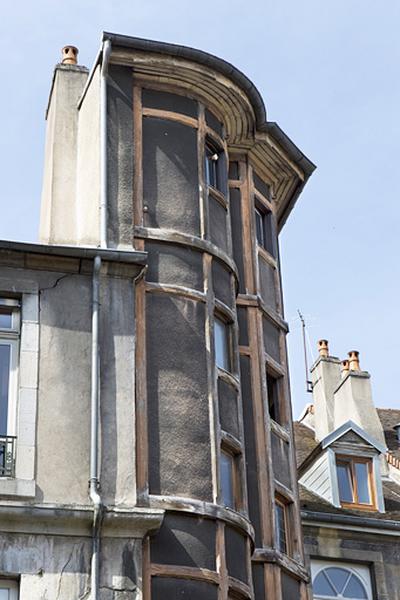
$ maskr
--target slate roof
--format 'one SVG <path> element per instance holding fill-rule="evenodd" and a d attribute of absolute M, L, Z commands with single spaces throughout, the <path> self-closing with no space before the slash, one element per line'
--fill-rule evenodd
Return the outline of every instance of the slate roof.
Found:
<path fill-rule="evenodd" d="M 400 484 L 386 478 L 382 481 L 385 504 L 385 513 L 380 513 L 377 511 L 367 511 L 338 508 L 299 484 L 301 510 L 334 514 L 344 514 L 365 517 L 369 516 L 374 519 L 391 520 L 400 521 Z M 294 426 L 297 466 L 299 467 L 318 445 L 313 429 L 299 422 L 295 422 Z M 393 427 L 400 422 L 400 410 L 394 409 L 377 409 L 379 417 L 383 426 L 386 442 L 389 450 L 396 458 L 400 459 L 400 445 L 396 437 L 396 433 Z"/>

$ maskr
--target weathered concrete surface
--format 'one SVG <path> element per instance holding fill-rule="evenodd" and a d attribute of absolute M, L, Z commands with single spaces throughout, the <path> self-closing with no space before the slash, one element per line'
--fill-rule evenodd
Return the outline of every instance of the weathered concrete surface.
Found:
<path fill-rule="evenodd" d="M 90 573 L 91 539 L 82 537 L 11 534 L 0 533 L 0 572 L 10 577 L 21 574 L 20 587 L 20 600 L 31 600 L 35 598 L 42 600 L 84 600 L 90 598 Z M 102 540 L 102 554 L 100 587 L 102 600 L 135 600 L 138 596 L 138 575 L 141 571 L 141 540 L 107 538 Z"/>

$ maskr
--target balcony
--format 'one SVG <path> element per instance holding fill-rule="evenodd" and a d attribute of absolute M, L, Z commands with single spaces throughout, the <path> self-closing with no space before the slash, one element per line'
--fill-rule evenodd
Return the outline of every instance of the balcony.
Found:
<path fill-rule="evenodd" d="M 15 456 L 16 436 L 0 436 L 0 477 L 4 477 L 15 478 Z"/>

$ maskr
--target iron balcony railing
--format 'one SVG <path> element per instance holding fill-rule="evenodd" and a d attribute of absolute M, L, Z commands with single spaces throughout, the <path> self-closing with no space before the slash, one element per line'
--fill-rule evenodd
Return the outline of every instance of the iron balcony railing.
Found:
<path fill-rule="evenodd" d="M 16 436 L 0 436 L 0 477 L 15 477 L 15 456 Z"/>

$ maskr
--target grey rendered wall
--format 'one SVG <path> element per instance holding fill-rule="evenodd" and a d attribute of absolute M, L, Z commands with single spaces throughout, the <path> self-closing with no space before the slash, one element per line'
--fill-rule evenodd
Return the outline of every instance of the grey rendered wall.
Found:
<path fill-rule="evenodd" d="M 100 238 L 100 141 L 100 67 L 97 67 L 80 108 L 79 113 L 77 148 L 77 163 L 76 176 L 77 180 L 76 193 L 76 235 L 74 243 L 82 245 L 98 246 Z M 65 213 L 68 214 L 68 206 L 65 206 Z"/>
<path fill-rule="evenodd" d="M 37 465 L 37 500 L 65 504 L 88 504 L 90 413 L 91 331 L 91 276 L 75 274 L 50 274 L 40 293 L 40 344 Z M 134 362 L 135 340 L 134 315 L 134 287 L 131 279 L 115 278 L 102 276 L 101 281 L 100 363 L 101 373 L 101 417 L 102 427 L 101 450 L 101 477 L 105 503 L 133 505 L 135 501 L 134 404 Z"/>
<path fill-rule="evenodd" d="M 107 107 L 108 188 L 108 239 L 111 247 L 132 247 L 133 225 L 132 196 L 134 168 L 133 164 L 134 154 L 133 123 L 133 75 L 130 69 L 110 64 L 107 89 L 108 98 Z"/>

